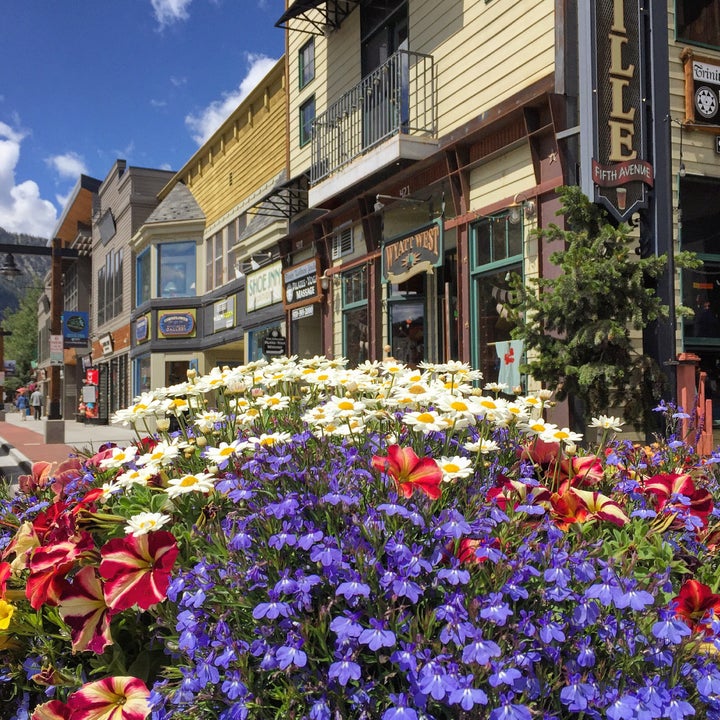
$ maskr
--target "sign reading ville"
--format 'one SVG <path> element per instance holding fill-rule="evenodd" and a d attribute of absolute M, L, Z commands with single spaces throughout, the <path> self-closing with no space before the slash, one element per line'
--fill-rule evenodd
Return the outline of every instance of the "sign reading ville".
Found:
<path fill-rule="evenodd" d="M 592 162 L 592 179 L 595 186 L 595 200 L 604 205 L 618 220 L 625 220 L 634 212 L 647 205 L 647 187 L 653 186 L 653 168 L 647 161 L 646 99 L 643 90 L 644 66 L 644 38 L 641 30 L 644 20 L 644 11 L 639 0 L 594 0 L 593 5 L 593 29 L 595 36 L 594 76 L 596 129 Z"/>

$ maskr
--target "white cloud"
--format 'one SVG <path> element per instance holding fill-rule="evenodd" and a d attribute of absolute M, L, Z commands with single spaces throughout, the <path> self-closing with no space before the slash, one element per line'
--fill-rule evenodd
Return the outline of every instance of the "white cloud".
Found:
<path fill-rule="evenodd" d="M 87 166 L 81 156 L 74 152 L 71 152 L 60 155 L 52 156 L 46 160 L 46 163 L 56 171 L 61 178 L 68 178 L 76 182 L 81 174 L 88 174 Z"/>
<path fill-rule="evenodd" d="M 236 90 L 225 94 L 221 100 L 214 101 L 199 113 L 187 115 L 185 119 L 185 123 L 198 146 L 202 145 L 222 123 L 237 107 L 267 74 L 277 61 L 264 55 L 248 54 L 247 59 L 249 67 L 246 75 Z"/>
<path fill-rule="evenodd" d="M 151 0 L 152 5 L 156 19 L 161 29 L 176 22 L 188 19 L 189 14 L 187 9 L 193 0 Z"/>
<path fill-rule="evenodd" d="M 49 238 L 54 230 L 57 218 L 57 212 L 52 202 L 41 199 L 38 185 L 32 180 L 17 183 L 15 173 L 20 155 L 20 147 L 27 134 L 14 129 L 0 121 L 0 226 L 9 232 L 22 233 Z"/>

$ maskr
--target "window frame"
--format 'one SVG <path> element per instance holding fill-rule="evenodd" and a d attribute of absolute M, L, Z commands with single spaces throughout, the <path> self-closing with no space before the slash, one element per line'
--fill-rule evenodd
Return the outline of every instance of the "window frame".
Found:
<path fill-rule="evenodd" d="M 316 59 L 314 38 L 310 38 L 307 42 L 302 45 L 298 52 L 298 86 L 300 90 L 306 87 L 314 80 L 316 73 L 316 68 L 315 63 Z M 310 72 L 306 77 L 306 72 L 310 67 Z M 305 55 L 310 54 L 309 62 Z M 309 53 L 306 51 L 312 51 Z"/>
<path fill-rule="evenodd" d="M 717 36 L 713 38 L 713 42 L 708 42 L 707 39 L 692 39 L 686 36 L 688 27 L 695 25 L 704 29 L 707 27 L 709 32 L 712 29 L 710 24 L 705 22 L 701 23 L 697 20 L 692 24 L 685 24 L 683 32 L 680 31 L 679 18 L 685 14 L 684 0 L 675 0 L 674 6 L 675 32 L 675 38 L 677 42 L 684 43 L 699 47 L 714 49 L 720 49 L 720 8 L 716 9 L 718 15 L 715 29 Z M 713 4 L 712 0 L 708 0 L 707 5 Z"/>
<path fill-rule="evenodd" d="M 313 95 L 300 104 L 298 112 L 299 124 L 299 147 L 305 147 L 312 141 L 313 133 L 313 124 L 316 117 L 316 113 L 315 96 Z M 312 118 L 305 118 L 304 114 L 306 109 L 312 106 Z M 310 127 L 307 130 L 308 123 Z"/>
<path fill-rule="evenodd" d="M 504 213 L 483 218 L 471 224 L 470 229 L 471 269 L 470 286 L 471 308 L 471 323 L 475 329 L 476 335 L 472 342 L 471 359 L 474 368 L 482 368 L 481 352 L 483 343 L 491 342 L 487 338 L 483 338 L 481 334 L 482 323 L 479 315 L 480 283 L 486 278 L 516 269 L 524 278 L 525 268 L 524 256 L 525 252 L 525 231 L 523 222 L 515 224 L 509 221 L 509 214 Z M 500 244 L 495 241 L 494 232 L 504 220 L 505 234 L 504 246 L 507 251 L 503 257 L 494 257 L 494 248 Z M 483 263 L 480 258 L 486 255 L 480 253 L 478 246 L 480 229 L 486 224 L 489 228 L 487 239 L 489 246 L 488 253 L 489 261 Z M 510 254 L 511 243 L 510 236 L 511 229 L 519 233 L 520 245 L 517 252 Z"/>
<path fill-rule="evenodd" d="M 365 340 L 369 347 L 370 336 L 369 319 L 369 275 L 367 265 L 363 265 L 350 269 L 340 274 L 341 289 L 342 315 L 342 356 L 352 362 L 348 349 L 348 319 L 351 315 L 355 315 L 360 311 L 365 312 L 365 322 L 367 329 L 367 336 Z M 360 279 L 358 286 L 361 292 L 349 299 L 348 284 L 355 276 Z M 366 353 L 365 361 L 369 359 L 369 353 Z"/>

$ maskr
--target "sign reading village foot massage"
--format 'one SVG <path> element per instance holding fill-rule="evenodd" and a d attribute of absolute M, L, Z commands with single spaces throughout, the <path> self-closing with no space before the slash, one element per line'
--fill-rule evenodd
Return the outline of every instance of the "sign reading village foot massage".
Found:
<path fill-rule="evenodd" d="M 582 124 L 589 132 L 584 136 L 592 139 L 591 158 L 583 157 L 583 162 L 590 160 L 592 171 L 592 189 L 582 188 L 597 203 L 604 205 L 618 220 L 625 221 L 636 211 L 647 206 L 648 188 L 653 186 L 653 167 L 648 161 L 647 101 L 646 81 L 650 70 L 645 64 L 647 40 L 642 29 L 646 26 L 644 3 L 639 0 L 591 0 L 588 19 L 591 36 L 583 60 L 590 59 L 591 93 L 583 104 Z"/>

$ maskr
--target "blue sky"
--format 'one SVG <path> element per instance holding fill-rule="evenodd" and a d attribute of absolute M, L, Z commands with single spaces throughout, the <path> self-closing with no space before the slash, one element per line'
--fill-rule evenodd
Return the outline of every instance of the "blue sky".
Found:
<path fill-rule="evenodd" d="M 0 228 L 49 238 L 67 198 L 81 173 L 103 180 L 118 157 L 127 160 L 130 165 L 178 170 L 266 73 L 284 51 L 284 33 L 273 25 L 284 11 L 284 0 L 0 0 L 3 31 L 0 38 Z"/>

